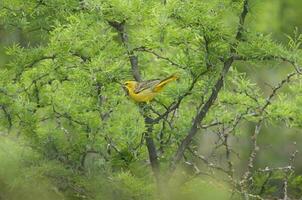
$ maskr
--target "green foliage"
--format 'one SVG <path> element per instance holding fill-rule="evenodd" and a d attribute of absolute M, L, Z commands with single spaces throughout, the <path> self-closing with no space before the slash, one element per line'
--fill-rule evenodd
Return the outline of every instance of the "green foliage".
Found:
<path fill-rule="evenodd" d="M 185 137 L 192 128 L 192 120 L 213 96 L 217 92 L 204 119 L 197 126 L 198 131 L 220 135 L 216 149 L 221 139 L 230 136 L 245 137 L 237 133 L 251 132 L 249 127 L 260 120 L 266 127 L 286 125 L 300 130 L 302 122 L 302 96 L 301 83 L 298 74 L 283 82 L 290 86 L 277 86 L 288 71 L 295 72 L 302 65 L 301 36 L 298 29 L 282 43 L 277 41 L 272 34 L 266 34 L 262 24 L 255 25 L 251 21 L 253 16 L 258 17 L 256 7 L 267 4 L 256 1 L 248 7 L 247 25 L 243 24 L 242 11 L 245 1 L 215 0 L 210 1 L 186 0 L 151 1 L 147 0 L 87 0 L 83 1 L 67 0 L 41 1 L 2 0 L 0 4 L 0 24 L 7 30 L 24 35 L 22 42 L 6 46 L 5 52 L 9 62 L 0 67 L 0 132 L 18 136 L 28 148 L 24 151 L 18 145 L 14 147 L 9 140 L 3 140 L 0 146 L 13 151 L 9 154 L 4 152 L 0 154 L 0 175 L 4 198 L 18 199 L 22 193 L 26 200 L 28 191 L 33 191 L 33 200 L 44 194 L 43 199 L 131 199 L 157 199 L 161 175 L 170 170 L 175 153 Z M 176 181 L 176 187 L 167 192 L 175 195 L 174 199 L 224 199 L 229 193 L 229 187 L 234 185 L 238 191 L 238 186 L 232 182 L 226 184 L 209 179 L 210 184 L 196 177 L 194 166 L 188 170 L 184 169 L 176 172 L 183 175 L 184 185 Z M 126 80 L 132 80 L 134 67 L 138 67 L 143 80 L 166 77 L 172 73 L 180 74 L 180 79 L 171 84 L 148 105 L 139 105 L 128 98 L 121 85 Z M 256 78 L 258 74 L 248 70 L 275 69 L 273 65 L 282 66 L 282 78 L 268 90 L 263 87 Z M 149 137 L 153 140 L 162 172 L 159 178 L 150 171 L 150 149 L 144 140 Z M 274 174 L 265 191 L 260 196 L 279 196 L 280 180 L 284 180 L 284 174 Z M 292 175 L 289 179 L 289 190 L 294 198 L 301 195 L 301 175 Z M 199 138 L 194 138 L 184 156 L 183 166 L 197 159 L 190 153 L 200 150 Z M 256 174 L 248 190 L 252 194 L 257 194 L 267 176 Z M 222 169 L 233 167 L 233 162 L 241 162 L 232 160 L 223 160 Z M 169 105 L 178 105 L 167 116 L 161 115 L 170 109 Z M 148 117 L 159 120 L 150 127 L 147 122 Z M 232 62 L 230 70 L 223 71 L 229 58 Z M 138 58 L 138 66 L 130 65 L 131 58 Z M 222 75 L 223 89 L 215 87 Z M 31 190 L 33 182 L 41 182 L 41 186 Z M 278 91 L 269 97 L 276 86 Z M 224 178 L 230 177 L 231 169 Z M 10 160 L 10 154 L 17 157 Z M 239 191 L 236 197 L 242 197 Z M 223 186 L 217 190 L 216 185 Z M 14 175 L 18 178 L 10 180 Z"/>
<path fill-rule="evenodd" d="M 11 199 L 15 200 L 20 199 L 43 199 L 47 200 L 54 199 L 63 199 L 63 195 L 57 190 L 55 186 L 50 183 L 52 182 L 43 175 L 48 170 L 52 170 L 52 168 L 44 169 L 40 166 L 39 161 L 40 160 L 39 155 L 34 152 L 28 147 L 23 144 L 19 144 L 1 136 L 1 141 L 0 146 L 1 150 L 0 157 L 1 161 L 0 168 L 0 177 L 1 193 L 0 197 L 4 199 Z"/>

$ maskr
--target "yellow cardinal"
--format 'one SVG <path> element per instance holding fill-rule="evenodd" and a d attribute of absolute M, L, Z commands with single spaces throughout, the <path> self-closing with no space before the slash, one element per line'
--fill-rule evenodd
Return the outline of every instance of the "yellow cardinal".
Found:
<path fill-rule="evenodd" d="M 154 79 L 140 82 L 134 81 L 127 81 L 124 83 L 124 87 L 125 87 L 129 95 L 134 101 L 139 102 L 148 102 L 152 100 L 156 95 L 158 93 L 162 90 L 165 85 L 172 81 L 177 79 L 179 77 L 174 74 L 162 80 L 158 79 Z"/>

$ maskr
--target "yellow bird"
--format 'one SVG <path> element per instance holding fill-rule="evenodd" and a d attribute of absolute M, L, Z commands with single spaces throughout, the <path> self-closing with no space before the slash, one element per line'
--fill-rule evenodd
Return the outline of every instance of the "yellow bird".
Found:
<path fill-rule="evenodd" d="M 152 100 L 161 90 L 162 92 L 163 87 L 170 82 L 177 79 L 179 77 L 174 74 L 162 80 L 158 79 L 154 79 L 140 82 L 134 81 L 126 81 L 124 84 L 125 89 L 127 90 L 128 94 L 134 101 L 139 102 L 148 102 Z"/>

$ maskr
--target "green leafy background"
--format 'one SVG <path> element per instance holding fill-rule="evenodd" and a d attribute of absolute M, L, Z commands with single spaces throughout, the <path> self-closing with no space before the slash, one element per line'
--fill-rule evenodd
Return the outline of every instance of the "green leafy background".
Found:
<path fill-rule="evenodd" d="M 234 38 L 243 4 L 243 0 L 169 0 L 165 1 L 135 0 L 27 0 L 1 0 L 0 5 L 0 194 L 0 199 L 103 199 L 136 200 L 165 198 L 170 199 L 242 199 L 241 193 L 232 194 L 232 182 L 222 180 L 228 177 L 217 172 L 210 177 L 194 174 L 193 168 L 183 164 L 160 195 L 150 165 L 143 134 L 146 130 L 144 119 L 139 106 L 127 97 L 120 83 L 133 78 L 127 51 L 133 51 L 138 58 L 138 65 L 143 79 L 164 78 L 176 72 L 181 77 L 164 89 L 150 105 L 159 113 L 165 112 L 163 105 L 169 105 L 188 90 L 192 81 L 198 74 L 208 70 L 196 83 L 194 88 L 182 102 L 176 112 L 154 126 L 152 137 L 160 151 L 159 158 L 163 174 L 168 173 L 170 162 L 178 146 L 192 125 L 192 120 L 201 101 L 206 100 L 222 69 L 222 61 L 230 56 L 229 50 L 236 42 Z M 251 145 L 250 137 L 260 116 L 254 115 L 265 103 L 274 86 L 284 79 L 288 73 L 295 71 L 294 67 L 283 60 L 291 60 L 298 66 L 302 66 L 301 35 L 302 2 L 298 0 L 250 0 L 242 41 L 237 44 L 235 53 L 249 60 L 234 62 L 215 103 L 207 114 L 202 126 L 217 122 L 223 125 L 199 131 L 190 147 L 227 168 L 224 149 L 214 148 L 218 133 L 223 129 L 231 128 L 238 115 L 243 114 L 243 118 L 232 132 L 230 144 L 235 153 L 230 156 L 235 170 L 235 178 L 240 178 L 246 169 Z M 260 148 L 255 162 L 258 168 L 287 166 L 293 151 L 301 150 L 302 104 L 302 84 L 300 76 L 294 76 L 289 83 L 278 92 L 264 114 L 264 125 L 258 140 Z M 277 170 L 270 174 L 254 171 L 248 192 L 264 199 L 283 198 L 283 182 L 286 172 Z M 302 163 L 298 152 L 293 163 L 294 171 L 288 172 L 288 196 L 297 200 L 302 194 Z M 125 23 L 129 44 L 124 44 L 117 30 L 107 22 Z M 197 163 L 204 173 L 211 171 L 201 163 Z M 185 159 L 196 160 L 188 152 Z M 149 112 L 150 117 L 157 117 L 156 112 Z M 266 59 L 272 55 L 283 59 Z M 207 48 L 205 40 L 210 41 Z"/>

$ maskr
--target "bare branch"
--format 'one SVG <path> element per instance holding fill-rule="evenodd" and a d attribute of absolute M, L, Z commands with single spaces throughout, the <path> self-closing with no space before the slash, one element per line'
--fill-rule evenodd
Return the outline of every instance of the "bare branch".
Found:
<path fill-rule="evenodd" d="M 257 152 L 259 149 L 257 142 L 258 135 L 259 135 L 264 118 L 263 114 L 267 107 L 271 104 L 271 100 L 276 96 L 278 91 L 287 83 L 290 82 L 291 78 L 295 75 L 297 75 L 297 72 L 293 72 L 289 74 L 288 74 L 286 78 L 280 81 L 273 89 L 271 93 L 267 98 L 265 103 L 261 108 L 259 111 L 258 115 L 261 116 L 256 125 L 255 130 L 251 138 L 252 140 L 253 145 L 252 150 L 249 157 L 248 166 L 247 170 L 244 174 L 241 183 L 240 183 L 242 187 L 246 187 L 246 184 L 251 175 L 252 171 L 254 167 L 254 162 L 256 158 Z"/>
<path fill-rule="evenodd" d="M 215 169 L 224 173 L 228 175 L 229 175 L 229 174 L 228 170 L 225 169 L 211 162 L 204 157 L 206 156 L 200 155 L 195 151 L 194 151 L 190 148 L 187 149 L 196 157 L 202 161 L 207 165 L 207 167 L 214 169 Z"/>
<path fill-rule="evenodd" d="M 295 160 L 296 156 L 296 155 L 298 152 L 296 149 L 292 154 L 289 160 L 289 167 L 287 171 L 286 172 L 285 179 L 284 177 L 284 182 L 283 186 L 284 194 L 283 200 L 287 200 L 289 199 L 288 196 L 288 181 L 289 177 L 293 172 L 293 166 L 292 166 Z"/>
<path fill-rule="evenodd" d="M 261 112 L 263 112 L 267 107 L 268 106 L 271 104 L 271 100 L 276 96 L 278 90 L 279 90 L 287 83 L 288 83 L 293 76 L 297 75 L 297 72 L 293 72 L 289 74 L 288 74 L 286 78 L 281 81 L 276 87 L 274 87 L 272 92 L 268 97 L 266 100 L 266 102 L 264 106 L 262 107 Z"/>

